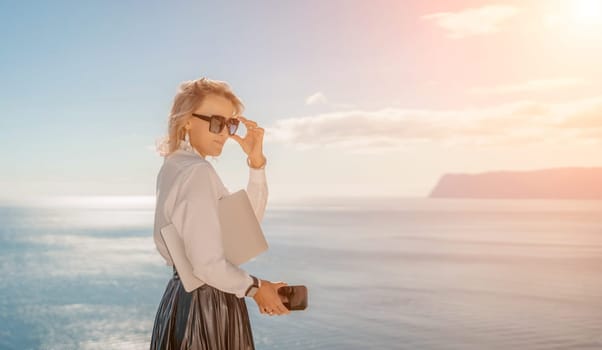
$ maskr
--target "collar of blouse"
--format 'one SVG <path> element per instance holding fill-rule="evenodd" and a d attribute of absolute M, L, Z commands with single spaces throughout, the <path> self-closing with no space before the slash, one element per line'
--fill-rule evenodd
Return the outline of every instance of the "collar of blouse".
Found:
<path fill-rule="evenodd" d="M 206 158 L 203 156 L 193 147 L 192 146 L 188 140 L 183 139 L 183 140 L 180 141 L 179 149 L 191 153 L 195 154 L 204 159 Z"/>

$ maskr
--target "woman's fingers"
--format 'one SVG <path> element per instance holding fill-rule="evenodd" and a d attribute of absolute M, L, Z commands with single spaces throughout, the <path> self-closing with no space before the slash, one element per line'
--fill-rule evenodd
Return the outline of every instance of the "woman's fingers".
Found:
<path fill-rule="evenodd" d="M 281 303 L 282 304 L 277 305 L 277 308 L 279 312 L 279 314 L 287 314 L 291 311 L 289 310 Z"/>
<path fill-rule="evenodd" d="M 247 124 L 251 123 L 252 124 L 256 124 L 256 122 L 241 115 L 238 117 L 242 122 L 243 120 L 243 123 Z"/>
<path fill-rule="evenodd" d="M 273 314 L 281 315 L 290 313 L 290 309 L 289 311 L 282 303 L 274 303 L 276 304 L 272 304 L 270 308 L 267 310 L 272 310 L 273 312 Z"/>
<path fill-rule="evenodd" d="M 265 131 L 264 128 L 260 127 L 255 127 L 257 128 L 252 129 L 252 131 L 258 134 L 258 135 L 262 137 Z"/>
<path fill-rule="evenodd" d="M 278 315 L 280 312 L 276 305 L 271 305 L 266 309 L 268 310 L 268 314 L 272 316 L 274 315 Z M 271 313 L 269 312 L 270 310 L 271 312 Z"/>
<path fill-rule="evenodd" d="M 291 312 L 289 311 L 283 303 L 282 299 L 278 294 L 278 289 L 280 288 L 289 285 L 285 282 L 279 281 L 276 285 L 276 293 L 278 296 L 277 302 L 276 306 L 280 313 L 281 314 L 287 314 Z"/>
<path fill-rule="evenodd" d="M 267 314 L 271 316 L 276 315 L 287 314 L 291 311 L 282 305 L 275 304 L 271 304 L 267 306 L 261 306 L 260 305 L 259 310 L 261 314 Z"/>
<path fill-rule="evenodd" d="M 248 128 L 251 127 L 257 127 L 257 123 L 255 121 L 248 119 L 243 116 L 239 116 L 238 118 L 246 125 L 244 126 Z"/>
<path fill-rule="evenodd" d="M 289 314 L 290 312 L 282 302 L 282 300 L 278 292 L 278 288 L 288 285 L 286 282 L 278 281 L 280 282 L 270 283 L 271 291 L 266 294 L 260 298 L 255 300 L 257 303 L 261 314 L 267 314 L 271 316 Z"/>

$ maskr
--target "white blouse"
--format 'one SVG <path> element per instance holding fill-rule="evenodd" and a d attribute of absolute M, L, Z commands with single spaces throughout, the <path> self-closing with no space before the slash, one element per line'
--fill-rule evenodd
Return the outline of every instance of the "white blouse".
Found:
<path fill-rule="evenodd" d="M 212 164 L 202 156 L 184 140 L 179 149 L 166 157 L 157 177 L 155 217 L 153 235 L 156 248 L 169 266 L 174 266 L 160 234 L 160 229 L 172 222 L 183 239 L 187 255 L 193 267 L 193 274 L 206 283 L 222 291 L 235 294 L 239 298 L 244 297 L 246 291 L 253 281 L 248 272 L 225 259 L 222 243 L 218 210 L 219 198 L 231 193 L 221 180 Z M 264 169 L 256 169 L 249 167 L 249 178 L 246 191 L 259 222 L 263 219 L 268 197 L 268 188 Z"/>

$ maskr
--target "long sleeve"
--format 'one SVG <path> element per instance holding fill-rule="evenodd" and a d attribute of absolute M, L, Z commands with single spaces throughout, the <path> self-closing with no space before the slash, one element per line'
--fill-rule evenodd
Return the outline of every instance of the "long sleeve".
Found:
<path fill-rule="evenodd" d="M 183 239 L 187 256 L 193 266 L 193 274 L 206 283 L 220 290 L 234 294 L 240 298 L 244 297 L 247 289 L 253 282 L 252 277 L 244 270 L 228 261 L 225 257 L 222 243 L 221 230 L 218 211 L 219 207 L 217 188 L 219 181 L 215 172 L 208 164 L 199 163 L 191 166 L 182 177 L 171 219 Z"/>
<path fill-rule="evenodd" d="M 264 215 L 267 203 L 268 195 L 269 194 L 265 172 L 265 168 L 261 169 L 256 169 L 249 167 L 249 180 L 247 186 L 247 192 L 248 196 L 257 218 L 260 223 L 262 222 Z"/>

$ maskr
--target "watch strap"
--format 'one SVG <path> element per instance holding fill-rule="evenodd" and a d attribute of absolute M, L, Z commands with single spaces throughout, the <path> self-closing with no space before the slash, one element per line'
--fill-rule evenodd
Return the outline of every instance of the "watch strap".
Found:
<path fill-rule="evenodd" d="M 253 287 L 258 288 L 260 287 L 260 283 L 256 276 L 250 275 L 251 278 L 252 276 L 253 282 L 248 288 L 245 293 L 246 297 L 247 295 L 248 297 L 249 293 Z"/>

